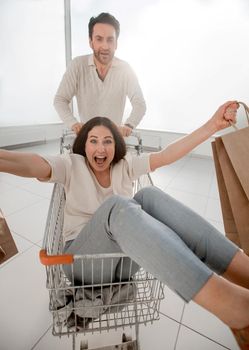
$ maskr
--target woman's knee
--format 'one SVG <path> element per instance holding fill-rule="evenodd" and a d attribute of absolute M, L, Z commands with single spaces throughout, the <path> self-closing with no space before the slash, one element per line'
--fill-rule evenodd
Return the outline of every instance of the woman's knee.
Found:
<path fill-rule="evenodd" d="M 139 198 L 149 195 L 154 194 L 155 189 L 157 189 L 156 187 L 152 186 L 147 186 L 149 187 L 145 187 L 139 190 L 134 196 L 134 198 Z"/>
<path fill-rule="evenodd" d="M 130 198 L 119 195 L 113 195 L 107 199 L 104 203 L 105 204 L 111 206 L 109 207 L 120 206 L 126 206 L 131 200 Z"/>
<path fill-rule="evenodd" d="M 157 197 L 159 195 L 166 195 L 163 191 L 158 188 L 154 186 L 147 186 L 149 187 L 145 187 L 140 190 L 135 194 L 134 199 L 140 204 L 147 202 L 149 202 L 152 200 L 154 201 Z"/>
<path fill-rule="evenodd" d="M 139 206 L 138 205 L 138 204 L 134 199 L 119 195 L 114 195 L 110 197 L 102 204 L 102 207 L 103 209 L 108 211 L 109 215 L 113 213 L 118 214 L 116 213 L 124 212 L 131 208 Z"/>

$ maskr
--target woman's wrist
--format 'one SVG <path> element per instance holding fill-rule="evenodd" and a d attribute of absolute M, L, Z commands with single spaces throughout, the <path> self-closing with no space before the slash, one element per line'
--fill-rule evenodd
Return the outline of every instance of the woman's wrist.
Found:
<path fill-rule="evenodd" d="M 212 119 L 208 121 L 207 121 L 203 126 L 206 131 L 206 133 L 209 135 L 207 136 L 211 136 L 216 133 L 219 129 L 218 129 L 216 124 Z"/>

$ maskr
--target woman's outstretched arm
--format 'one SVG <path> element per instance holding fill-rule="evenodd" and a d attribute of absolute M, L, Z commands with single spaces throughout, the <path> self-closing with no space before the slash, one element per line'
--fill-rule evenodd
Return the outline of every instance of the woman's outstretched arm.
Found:
<path fill-rule="evenodd" d="M 4 172 L 23 177 L 32 177 L 47 180 L 51 177 L 51 168 L 49 164 L 40 156 L 36 154 L 28 153 L 16 152 L 0 149 L 0 172 Z"/>
<path fill-rule="evenodd" d="M 171 163 L 181 158 L 187 154 L 191 151 L 197 146 L 206 140 L 216 132 L 230 126 L 230 122 L 235 123 L 236 121 L 236 113 L 239 106 L 236 101 L 229 101 L 224 104 L 220 106 L 211 119 L 209 120 L 203 125 L 188 135 L 176 141 L 168 146 L 160 152 L 152 153 L 150 156 L 150 166 L 152 171 L 158 168 Z"/>

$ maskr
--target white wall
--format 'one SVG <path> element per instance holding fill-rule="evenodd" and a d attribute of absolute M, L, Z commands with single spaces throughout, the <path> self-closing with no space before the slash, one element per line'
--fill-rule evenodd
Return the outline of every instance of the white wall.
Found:
<path fill-rule="evenodd" d="M 121 24 L 121 32 L 117 55 L 130 62 L 138 76 L 146 98 L 148 109 L 146 116 L 139 127 L 146 130 L 165 130 L 171 132 L 173 136 L 188 133 L 207 119 L 224 100 L 234 98 L 248 102 L 249 60 L 249 6 L 248 0 L 156 0 L 118 1 L 111 0 L 93 1 L 71 0 L 72 24 L 72 40 L 73 56 L 89 53 L 87 25 L 90 17 L 104 11 L 110 12 L 118 18 Z M 0 145 L 20 143 L 20 129 L 24 139 L 30 134 L 30 139 L 41 138 L 45 134 L 47 139 L 52 137 L 53 133 L 47 133 L 49 123 L 58 123 L 59 119 L 52 105 L 54 95 L 65 68 L 64 21 L 64 0 L 21 0 L 0 0 Z M 31 124 L 36 126 L 32 135 Z M 26 129 L 16 127 L 27 125 Z M 129 113 L 128 105 L 125 113 Z"/>
<path fill-rule="evenodd" d="M 54 122 L 58 122 L 59 119 L 53 107 L 53 98 L 58 85 L 65 68 L 64 16 L 64 4 L 63 0 L 43 0 L 39 1 L 33 0 L 0 0 L 0 7 L 0 117 L 0 127 L 33 124 L 33 125 Z"/>

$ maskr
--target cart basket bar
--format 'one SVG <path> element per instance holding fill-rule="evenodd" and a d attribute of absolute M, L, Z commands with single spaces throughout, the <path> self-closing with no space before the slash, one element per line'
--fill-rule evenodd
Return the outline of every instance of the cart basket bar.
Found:
<path fill-rule="evenodd" d="M 41 251 L 40 249 L 40 255 L 39 253 L 41 263 L 46 266 L 51 265 L 68 264 L 72 264 L 74 260 L 74 256 L 70 254 L 54 255 L 48 255 L 46 251 L 47 250 L 42 249 Z"/>
<path fill-rule="evenodd" d="M 67 254 L 53 255 L 48 255 L 45 249 L 41 249 L 43 250 L 40 250 L 40 260 L 43 265 L 52 265 L 67 264 L 71 264 L 76 260 L 78 259 L 83 260 L 81 259 L 88 260 L 96 259 L 115 258 L 122 258 L 127 257 L 127 255 L 123 253 L 110 253 L 96 254 L 76 255 Z"/>

